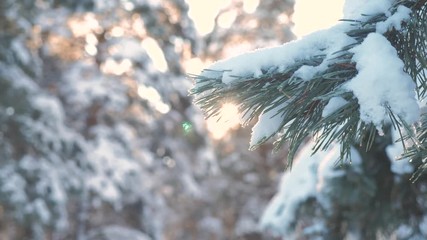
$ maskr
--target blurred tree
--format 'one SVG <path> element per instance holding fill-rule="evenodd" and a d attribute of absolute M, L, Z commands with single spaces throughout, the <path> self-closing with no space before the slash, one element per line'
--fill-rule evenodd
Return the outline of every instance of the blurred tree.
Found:
<path fill-rule="evenodd" d="M 235 43 L 244 40 L 250 49 L 292 39 L 288 24 L 293 1 L 262 1 L 254 13 L 245 13 L 243 4 L 237 0 L 220 12 L 234 11 L 238 13 L 230 31 L 221 27 L 218 22 L 213 33 L 203 37 L 198 35 L 188 14 L 188 5 L 182 0 L 147 1 L 129 0 L 42 0 L 38 1 L 18 0 L 0 1 L 0 134 L 0 153 L 3 158 L 0 169 L 0 239 L 124 239 L 130 236 L 137 239 L 233 239 L 239 236 L 253 236 L 262 207 L 273 193 L 279 170 L 283 164 L 281 155 L 272 156 L 267 146 L 254 154 L 248 152 L 245 144 L 229 139 L 211 140 L 198 110 L 192 106 L 188 93 L 191 83 L 185 76 L 185 62 L 207 47 L 208 51 L 202 58 L 206 60 L 229 54 Z M 253 28 L 273 26 L 261 36 L 255 37 L 249 27 Z M 285 25 L 279 26 L 273 21 L 275 17 L 283 19 Z M 236 129 L 235 135 L 246 136 L 245 132 Z"/>
<path fill-rule="evenodd" d="M 167 1 L 163 4 L 125 1 L 2 1 L 1 6 L 2 31 L 1 36 L 1 110 L 2 141 L 1 150 L 5 160 L 1 169 L 1 200 L 4 211 L 5 239 L 85 238 L 88 232 L 106 224 L 124 224 L 148 233 L 152 238 L 163 239 L 168 214 L 173 215 L 173 209 L 164 201 L 181 185 L 185 194 L 196 190 L 188 187 L 196 173 L 193 168 L 204 174 L 210 167 L 198 168 L 198 166 L 214 160 L 214 155 L 210 158 L 200 157 L 211 152 L 203 129 L 191 129 L 175 128 L 192 118 L 190 101 L 186 95 L 190 83 L 183 76 L 183 69 L 179 66 L 181 52 L 175 50 L 175 44 L 195 41 L 195 33 L 186 14 L 187 8 L 184 2 Z M 160 54 L 160 63 L 155 60 L 153 54 Z M 171 23 L 170 15 L 179 18 Z"/>
<path fill-rule="evenodd" d="M 426 89 L 426 19 L 427 4 L 425 0 L 413 1 L 350 1 L 346 1 L 345 20 L 337 26 L 311 34 L 297 41 L 281 46 L 257 50 L 214 63 L 198 76 L 194 76 L 195 85 L 191 91 L 196 98 L 195 102 L 202 108 L 208 117 L 220 115 L 224 102 L 232 102 L 238 106 L 240 122 L 244 125 L 257 121 L 252 130 L 251 145 L 253 149 L 273 137 L 277 148 L 289 141 L 288 163 L 292 165 L 295 154 L 301 145 L 305 145 L 297 157 L 292 170 L 284 174 L 279 191 L 270 203 L 261 220 L 261 226 L 268 234 L 284 239 L 426 239 L 427 219 L 424 196 L 426 187 L 424 172 L 426 167 L 425 136 L 425 112 L 420 116 L 419 102 L 425 98 Z M 400 157 L 410 161 L 394 162 L 396 155 L 404 153 Z M 306 143 L 309 137 L 313 137 L 311 145 Z M 416 182 L 412 184 L 409 179 L 411 175 Z"/>

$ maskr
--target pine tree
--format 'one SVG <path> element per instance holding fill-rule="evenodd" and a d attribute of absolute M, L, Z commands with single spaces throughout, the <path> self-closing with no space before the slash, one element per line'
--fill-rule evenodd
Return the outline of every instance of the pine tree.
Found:
<path fill-rule="evenodd" d="M 197 116 L 186 93 L 190 82 L 184 76 L 180 58 L 196 37 L 191 21 L 186 13 L 188 8 L 184 1 L 164 1 L 164 5 L 142 1 L 94 1 L 90 0 L 68 1 L 6 1 L 0 2 L 0 132 L 2 161 L 0 171 L 1 239 L 97 239 L 105 232 L 139 233 L 160 240 L 171 231 L 183 231 L 167 227 L 182 219 L 174 210 L 174 199 L 196 195 L 192 183 L 196 186 L 194 177 L 210 171 L 209 164 L 216 160 L 209 145 L 205 128 L 185 129 L 179 126 Z M 162 50 L 166 61 L 163 72 L 154 63 L 142 44 L 144 40 Z M 173 22 L 171 11 L 180 18 Z M 114 225 L 126 225 L 118 230 Z M 177 50 L 181 42 L 182 52 Z M 165 191 L 166 188 L 180 191 Z"/>
<path fill-rule="evenodd" d="M 425 34 L 423 30 L 425 21 L 425 10 L 423 1 L 406 1 L 394 3 L 386 13 L 363 15 L 357 19 L 343 19 L 348 23 L 327 31 L 321 32 L 284 46 L 251 53 L 214 64 L 200 75 L 195 77 L 196 85 L 190 92 L 196 96 L 196 103 L 206 112 L 208 117 L 217 115 L 225 102 L 236 102 L 242 114 L 242 125 L 246 124 L 258 118 L 259 125 L 274 118 L 277 122 L 270 131 L 257 131 L 257 127 L 253 128 L 251 147 L 256 147 L 281 131 L 277 144 L 278 148 L 287 140 L 291 141 L 289 158 L 290 164 L 297 149 L 309 135 L 316 135 L 317 143 L 314 150 L 326 149 L 333 140 L 341 142 L 341 160 L 348 156 L 351 146 L 367 141 L 367 150 L 374 141 L 376 130 L 382 133 L 381 128 L 389 121 L 402 132 L 416 120 L 417 112 L 404 112 L 396 106 L 393 110 L 392 102 L 382 98 L 379 108 L 388 116 L 374 116 L 375 112 L 367 112 L 363 103 L 358 103 L 358 90 L 344 84 L 357 76 L 360 70 L 354 55 L 358 47 L 363 44 L 368 36 L 393 45 L 404 64 L 405 71 L 417 85 L 416 90 L 420 98 L 424 97 L 425 72 Z M 263 59 L 245 64 L 245 60 L 258 57 Z M 274 59 L 268 61 L 266 55 Z M 273 53 L 279 51 L 283 56 Z M 325 37 L 325 32 L 331 34 Z M 320 44 L 325 40 L 327 44 Z M 411 98 L 410 92 L 407 98 Z"/>
<path fill-rule="evenodd" d="M 191 99 L 186 93 L 192 82 L 185 78 L 183 62 L 198 53 L 203 45 L 210 50 L 201 58 L 208 59 L 222 56 L 244 39 L 247 45 L 261 46 L 266 43 L 245 26 L 272 26 L 281 15 L 286 20 L 291 12 L 293 1 L 273 0 L 260 2 L 257 12 L 245 15 L 242 1 L 234 1 L 219 14 L 235 11 L 239 13 L 232 25 L 233 33 L 217 25 L 213 33 L 204 37 L 198 36 L 188 15 L 188 6 L 184 0 L 147 1 L 129 0 L 65 0 L 15 1 L 8 0 L 0 2 L 0 140 L 0 153 L 3 158 L 0 170 L 0 239 L 103 239 L 121 234 L 122 239 L 135 239 L 142 236 L 148 236 L 153 239 L 182 239 L 235 238 L 254 233 L 261 210 L 258 206 L 265 205 L 274 191 L 274 186 L 267 183 L 277 179 L 277 167 L 272 175 L 271 165 L 283 165 L 280 156 L 274 156 L 263 147 L 255 155 L 248 153 L 246 146 L 241 142 L 234 143 L 230 138 L 212 141 L 204 125 L 200 123 L 203 115 L 191 104 Z M 263 38 L 270 42 L 288 41 L 292 36 L 289 25 L 276 26 L 263 32 Z M 167 63 L 159 68 L 148 52 L 157 47 Z M 265 162 L 259 162 L 257 155 L 267 158 Z M 232 184 L 238 179 L 240 184 Z"/>
<path fill-rule="evenodd" d="M 190 93 L 195 96 L 195 101 L 209 117 L 218 115 L 224 103 L 231 103 L 238 105 L 243 126 L 256 122 L 252 129 L 251 148 L 255 148 L 270 139 L 275 138 L 276 147 L 280 148 L 285 142 L 289 142 L 288 166 L 292 165 L 297 150 L 311 137 L 313 142 L 297 158 L 296 165 L 283 177 L 281 189 L 267 209 L 261 222 L 264 229 L 287 239 L 291 236 L 297 239 L 341 239 L 352 236 L 358 239 L 374 239 L 382 235 L 395 236 L 399 239 L 425 239 L 426 210 L 421 196 L 425 195 L 424 177 L 420 175 L 425 167 L 425 124 L 417 102 L 425 97 L 427 60 L 426 51 L 427 3 L 422 1 L 347 1 L 347 15 L 340 24 L 330 29 L 318 32 L 283 46 L 250 52 L 233 58 L 215 63 L 197 76 L 193 76 L 196 84 Z M 401 157 L 412 163 L 397 165 L 388 153 L 393 141 L 398 141 L 402 147 Z M 414 168 L 418 169 L 413 179 L 421 178 L 412 185 L 408 179 Z M 314 154 L 311 158 L 307 151 Z"/>
<path fill-rule="evenodd" d="M 41 88 L 36 82 L 41 78 L 41 60 L 27 45 L 27 34 L 32 31 L 34 2 L 16 1 L 1 1 L 0 6 L 1 31 L 0 38 L 0 106 L 1 143 L 0 150 L 2 157 L 0 176 L 0 200 L 3 211 L 1 218 L 2 224 L 1 232 L 6 231 L 14 226 L 20 226 L 16 232 L 11 234 L 8 238 L 24 239 L 30 236 L 34 239 L 42 239 L 46 237 L 46 228 L 63 230 L 67 223 L 68 218 L 67 207 L 67 192 L 75 190 L 80 182 L 78 178 L 80 171 L 77 166 L 81 163 L 80 159 L 82 152 L 82 139 L 64 124 L 64 113 L 60 102 Z"/>

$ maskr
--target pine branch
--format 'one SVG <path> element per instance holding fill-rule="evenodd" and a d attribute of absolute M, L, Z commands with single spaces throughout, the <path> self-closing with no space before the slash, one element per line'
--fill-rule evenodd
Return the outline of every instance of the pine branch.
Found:
<path fill-rule="evenodd" d="M 402 136 L 401 140 L 407 142 L 408 147 L 405 151 L 400 158 L 402 159 L 407 158 L 417 169 L 411 179 L 413 182 L 417 181 L 422 174 L 427 170 L 427 113 L 424 113 L 421 117 L 419 124 L 415 126 L 415 131 L 407 126 L 407 133 L 403 136 Z"/>
<path fill-rule="evenodd" d="M 427 89 L 427 45 L 427 0 L 420 0 L 412 4 L 411 8 L 413 11 L 412 15 L 409 21 L 405 23 L 404 29 L 400 31 L 393 30 L 385 34 L 387 37 L 399 53 L 400 58 L 404 61 L 406 70 L 417 85 L 417 90 L 419 98 L 425 98 Z"/>
<path fill-rule="evenodd" d="M 426 6 L 427 0 L 421 0 L 417 1 L 414 5 L 412 9 L 417 10 L 419 10 Z"/>
<path fill-rule="evenodd" d="M 290 166 L 297 150 L 307 137 L 314 136 L 316 141 L 313 152 L 326 149 L 335 141 L 341 144 L 340 160 L 344 161 L 349 158 L 351 146 L 360 145 L 369 150 L 375 140 L 377 126 L 371 123 L 362 121 L 359 113 L 360 105 L 352 92 L 344 91 L 342 86 L 358 74 L 351 50 L 360 45 L 366 39 L 369 34 L 377 31 L 377 24 L 384 21 L 388 18 L 384 13 L 371 16 L 367 16 L 364 20 L 342 20 L 351 23 L 351 28 L 344 33 L 355 41 L 344 46 L 339 50 L 330 55 L 319 50 L 320 54 L 295 59 L 294 63 L 288 65 L 283 69 L 279 66 L 263 66 L 259 75 L 227 76 L 233 78 L 232 82 L 223 83 L 223 75 L 230 72 L 218 70 L 205 70 L 204 74 L 193 77 L 196 83 L 189 93 L 195 97 L 195 103 L 201 107 L 208 117 L 218 115 L 223 104 L 229 102 L 235 103 L 244 117 L 243 126 L 259 118 L 264 114 L 275 111 L 273 117 L 281 117 L 281 122 L 274 133 L 265 136 L 253 144 L 252 148 L 256 147 L 274 136 L 278 136 L 275 145 L 277 149 L 287 140 L 290 144 L 288 161 Z M 405 68 L 416 84 L 420 96 L 424 96 L 427 90 L 426 67 L 426 8 L 426 1 L 422 0 L 415 3 L 411 1 L 399 1 L 389 10 L 393 15 L 400 5 L 412 6 L 413 12 L 408 21 L 403 23 L 401 30 L 392 29 L 383 33 L 396 49 L 405 64 Z M 346 103 L 328 115 L 324 116 L 323 111 L 332 98 L 342 98 Z M 403 133 L 407 124 L 404 119 L 388 109 L 391 121 L 397 129 Z M 317 67 L 327 65 L 325 69 L 320 68 L 309 80 L 303 79 L 297 73 L 304 67 Z"/>

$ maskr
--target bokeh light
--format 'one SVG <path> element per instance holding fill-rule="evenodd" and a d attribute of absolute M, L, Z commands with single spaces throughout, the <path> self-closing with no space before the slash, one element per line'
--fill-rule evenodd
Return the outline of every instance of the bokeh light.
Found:
<path fill-rule="evenodd" d="M 193 126 L 191 122 L 187 121 L 186 121 L 182 123 L 182 129 L 185 135 L 186 135 L 192 132 L 193 128 Z"/>
<path fill-rule="evenodd" d="M 234 129 L 238 127 L 240 122 L 239 117 L 238 108 L 235 104 L 231 103 L 225 103 L 217 117 L 213 117 L 207 120 L 207 126 L 214 139 L 220 139 L 227 135 L 229 131 L 229 130 Z"/>

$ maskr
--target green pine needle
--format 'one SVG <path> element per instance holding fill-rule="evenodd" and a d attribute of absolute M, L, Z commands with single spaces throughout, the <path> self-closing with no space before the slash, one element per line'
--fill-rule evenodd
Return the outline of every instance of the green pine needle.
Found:
<path fill-rule="evenodd" d="M 345 34 L 355 39 L 356 43 L 344 47 L 330 58 L 328 68 L 314 76 L 307 82 L 294 76 L 295 72 L 303 66 L 318 66 L 326 59 L 326 55 L 320 55 L 296 61 L 293 65 L 281 71 L 276 67 L 263 70 L 263 74 L 258 77 L 236 76 L 236 81 L 226 84 L 222 82 L 222 71 L 211 71 L 213 77 L 193 76 L 196 85 L 189 93 L 195 97 L 195 103 L 210 117 L 218 115 L 223 104 L 229 102 L 237 103 L 239 110 L 245 117 L 244 126 L 255 120 L 264 112 L 283 106 L 277 113 L 283 116 L 283 120 L 277 132 L 271 136 L 264 138 L 254 145 L 254 148 L 276 135 L 275 148 L 280 148 L 285 142 L 289 142 L 289 149 L 288 162 L 290 167 L 300 145 L 304 143 L 308 137 L 314 136 L 315 144 L 313 152 L 327 149 L 334 141 L 341 144 L 340 162 L 349 159 L 352 146 L 361 145 L 368 151 L 375 142 L 377 129 L 373 124 L 365 123 L 360 119 L 358 102 L 353 93 L 342 90 L 343 85 L 358 74 L 355 64 L 352 60 L 353 54 L 350 50 L 361 44 L 368 34 L 376 31 L 376 24 L 388 18 L 383 14 L 373 15 L 369 16 L 366 21 L 342 20 L 351 22 L 353 29 Z M 413 10 L 410 20 L 404 24 L 401 30 L 391 30 L 384 34 L 397 50 L 400 57 L 405 62 L 405 68 L 416 84 L 419 97 L 425 97 L 427 90 L 427 56 L 427 11 L 426 0 L 420 1 L 400 1 L 392 7 L 391 12 L 397 11 L 397 7 L 402 4 L 409 7 Z M 405 123 L 401 117 L 396 115 L 388 108 L 391 122 L 401 135 L 401 142 L 404 143 L 405 135 L 410 134 L 405 138 L 414 140 L 417 146 L 407 148 L 403 156 L 413 159 L 427 156 L 427 120 L 423 129 L 419 129 L 415 135 L 410 132 L 412 128 Z M 332 97 L 341 97 L 348 102 L 327 117 L 322 116 L 323 109 Z M 420 169 L 427 169 L 427 163 L 421 165 Z"/>

